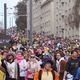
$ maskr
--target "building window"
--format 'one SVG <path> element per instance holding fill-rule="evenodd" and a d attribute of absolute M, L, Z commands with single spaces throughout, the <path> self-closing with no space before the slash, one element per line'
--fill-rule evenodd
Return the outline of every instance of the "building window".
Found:
<path fill-rule="evenodd" d="M 58 4 L 58 2 L 55 3 Z"/>
<path fill-rule="evenodd" d="M 61 18 L 58 19 L 61 21 Z"/>
<path fill-rule="evenodd" d="M 58 28 L 58 26 L 55 27 Z"/>
<path fill-rule="evenodd" d="M 64 2 L 60 3 L 63 5 L 61 6 L 64 6 Z"/>
<path fill-rule="evenodd" d="M 71 11 L 71 8 L 68 10 Z"/>
<path fill-rule="evenodd" d="M 39 18 L 42 20 L 42 17 Z"/>
<path fill-rule="evenodd" d="M 64 11 L 67 12 L 67 10 Z"/>
<path fill-rule="evenodd" d="M 64 30 L 67 31 L 67 29 Z"/>
<path fill-rule="evenodd" d="M 67 2 L 64 3 L 67 4 Z"/>
<path fill-rule="evenodd" d="M 61 7 L 61 6 L 62 5 L 58 6 Z"/>
<path fill-rule="evenodd" d="M 58 9 L 58 7 L 55 8 Z"/>
<path fill-rule="evenodd" d="M 74 27 L 71 28 L 74 30 Z"/>
<path fill-rule="evenodd" d="M 67 26 L 69 24 L 66 23 L 65 25 Z"/>
<path fill-rule="evenodd" d="M 56 20 L 57 22 L 59 21 L 57 20 Z"/>
<path fill-rule="evenodd" d="M 59 14 L 55 15 L 58 16 L 58 15 Z"/>
<path fill-rule="evenodd" d="M 63 18 L 61 19 L 64 19 L 64 15 L 60 16 Z"/>
<path fill-rule="evenodd" d="M 68 1 L 71 2 L 71 0 Z"/>
<path fill-rule="evenodd" d="M 61 13 L 58 14 L 61 15 Z"/>

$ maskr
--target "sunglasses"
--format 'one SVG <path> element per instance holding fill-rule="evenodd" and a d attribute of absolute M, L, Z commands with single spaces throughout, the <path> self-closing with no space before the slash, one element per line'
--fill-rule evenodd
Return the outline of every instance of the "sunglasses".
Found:
<path fill-rule="evenodd" d="M 35 58 L 35 56 L 31 56 L 31 58 Z"/>
<path fill-rule="evenodd" d="M 8 59 L 8 61 L 12 60 L 13 59 Z"/>

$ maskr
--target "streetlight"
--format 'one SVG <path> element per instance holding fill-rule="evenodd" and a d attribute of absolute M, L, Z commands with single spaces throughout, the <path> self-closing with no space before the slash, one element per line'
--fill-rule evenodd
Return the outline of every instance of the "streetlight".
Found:
<path fill-rule="evenodd" d="M 4 33 L 5 37 L 4 35 L 5 39 L 6 41 L 6 35 L 7 23 L 7 5 L 8 4 L 4 3 Z"/>
<path fill-rule="evenodd" d="M 31 47 L 32 45 L 32 0 L 28 0 L 29 3 L 26 4 L 30 5 L 28 7 L 28 19 L 27 17 L 28 21 L 27 19 L 28 23 L 28 27 L 27 25 L 28 29 L 27 27 L 28 31 L 28 35 Z"/>

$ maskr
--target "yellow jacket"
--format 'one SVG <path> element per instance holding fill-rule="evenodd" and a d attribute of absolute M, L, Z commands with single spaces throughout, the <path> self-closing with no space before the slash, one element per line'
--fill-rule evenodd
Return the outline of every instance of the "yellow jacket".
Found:
<path fill-rule="evenodd" d="M 0 69 L 0 80 L 4 80 L 4 74 Z"/>
<path fill-rule="evenodd" d="M 0 80 L 4 80 L 4 74 L 0 69 Z M 2 57 L 1 55 L 0 58 L 0 62 L 2 58 Z M 0 63 L 0 65 L 1 65 L 1 64 Z"/>

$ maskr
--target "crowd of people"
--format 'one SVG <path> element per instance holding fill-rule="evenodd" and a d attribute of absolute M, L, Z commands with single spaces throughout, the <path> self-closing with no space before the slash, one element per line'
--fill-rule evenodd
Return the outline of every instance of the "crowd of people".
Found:
<path fill-rule="evenodd" d="M 47 35 L 33 34 L 32 47 L 30 44 L 29 40 L 24 37 L 24 34 L 20 33 L 15 34 L 17 35 L 11 35 L 11 38 L 9 42 L 9 45 L 7 46 L 4 45 L 1 49 L 0 47 L 0 80 L 80 80 L 80 41 L 78 40 L 69 40 L 67 37 L 66 39 L 59 37 L 54 37 L 54 35 Z"/>

